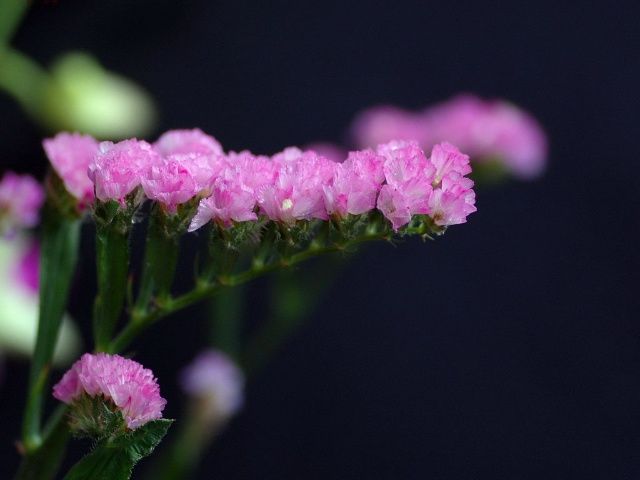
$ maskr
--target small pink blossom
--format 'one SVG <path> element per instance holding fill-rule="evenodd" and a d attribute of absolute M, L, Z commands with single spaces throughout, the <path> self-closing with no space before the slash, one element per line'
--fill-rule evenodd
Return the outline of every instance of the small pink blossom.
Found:
<path fill-rule="evenodd" d="M 328 219 L 323 197 L 323 187 L 330 184 L 333 176 L 336 163 L 318 155 L 312 151 L 304 152 L 294 147 L 290 147 L 273 156 L 272 161 L 276 169 L 276 177 L 274 183 L 265 185 L 258 191 L 257 200 L 262 210 L 271 220 L 290 223 L 296 220 L 323 219 Z"/>
<path fill-rule="evenodd" d="M 129 429 L 135 429 L 150 421 L 161 418 L 166 402 L 160 395 L 160 391 L 157 381 L 152 372 L 137 362 L 117 355 L 111 355 L 103 353 L 92 354 L 86 353 L 66 372 L 60 381 L 53 387 L 53 396 L 64 403 L 71 404 L 82 395 L 87 395 L 91 397 L 101 396 L 110 401 L 120 410 Z"/>
<path fill-rule="evenodd" d="M 39 211 L 44 201 L 44 192 L 42 186 L 32 177 L 28 175 L 21 175 L 11 172 L 6 172 L 0 181 L 0 234 L 13 235 L 20 229 L 33 227 L 39 222 Z"/>
<path fill-rule="evenodd" d="M 226 180 L 230 180 L 241 185 L 245 188 L 249 189 L 255 193 L 263 187 L 274 183 L 278 175 L 278 165 L 272 161 L 270 157 L 263 155 L 255 155 L 250 152 L 245 150 L 240 152 L 230 152 L 226 157 L 226 168 L 222 171 L 221 176 Z"/>
<path fill-rule="evenodd" d="M 191 170 L 180 161 L 171 157 L 157 160 L 146 168 L 142 176 L 141 184 L 146 196 L 151 200 L 157 201 L 164 205 L 170 213 L 175 213 L 178 205 L 184 203 L 193 198 L 200 190 L 198 183 L 191 172 Z"/>
<path fill-rule="evenodd" d="M 203 352 L 182 372 L 181 381 L 184 391 L 194 398 L 205 402 L 203 406 L 207 409 L 206 416 L 218 422 L 223 421 L 234 415 L 242 407 L 244 400 L 244 386 L 245 380 L 242 371 L 235 365 L 231 359 L 221 352 L 214 350 L 208 350 Z"/>
<path fill-rule="evenodd" d="M 469 156 L 461 153 L 458 148 L 446 142 L 434 146 L 431 152 L 430 161 L 435 168 L 435 173 L 433 183 L 440 184 L 445 176 L 452 172 L 454 172 L 462 176 L 471 173 L 471 168 L 469 164 Z"/>
<path fill-rule="evenodd" d="M 422 149 L 416 141 L 392 141 L 385 144 L 379 145 L 377 149 L 378 154 L 385 158 L 383 170 L 387 184 L 396 187 L 400 187 L 410 182 L 424 182 L 431 183 L 435 174 L 435 167 L 426 157 Z"/>
<path fill-rule="evenodd" d="M 200 201 L 198 210 L 189 227 L 190 232 L 197 230 L 211 221 L 216 221 L 226 226 L 230 225 L 232 221 L 239 222 L 257 220 L 257 216 L 254 210 L 256 203 L 256 199 L 253 192 L 240 184 L 229 181 L 219 178 L 214 184 L 212 188 L 212 192 L 210 196 Z"/>
<path fill-rule="evenodd" d="M 57 174 L 63 182 L 68 192 L 72 195 L 83 205 L 91 203 L 94 198 L 94 186 L 87 174 L 88 169 L 98 151 L 98 143 L 92 136 L 75 133 L 61 132 L 54 137 L 43 140 L 43 146 L 47 156 Z"/>
<path fill-rule="evenodd" d="M 397 230 L 411 221 L 412 216 L 417 214 L 430 215 L 436 224 L 442 226 L 463 223 L 466 219 L 467 215 L 475 211 L 475 194 L 472 189 L 474 183 L 464 176 L 471 172 L 468 156 L 463 154 L 453 145 L 447 143 L 437 144 L 433 148 L 429 159 L 415 141 L 393 141 L 379 146 L 377 152 L 385 158 L 384 169 L 386 184 L 381 188 L 377 203 L 377 207 L 392 224 L 393 228 Z"/>
<path fill-rule="evenodd" d="M 349 214 L 357 215 L 365 213 L 375 208 L 377 196 L 384 179 L 383 166 L 384 158 L 369 150 L 350 152 L 348 158 L 344 163 L 335 165 L 333 177 L 328 185 L 323 186 L 325 207 L 328 214 L 343 217 Z"/>
<path fill-rule="evenodd" d="M 171 155 L 182 154 L 212 155 L 216 156 L 224 154 L 221 144 L 214 138 L 206 134 L 199 129 L 184 129 L 180 130 L 171 130 L 164 133 L 153 145 L 157 152 L 164 157 Z"/>
<path fill-rule="evenodd" d="M 432 184 L 435 172 L 435 168 L 415 141 L 393 141 L 378 146 L 377 153 L 385 158 L 384 168 L 386 183 L 381 189 L 377 204 L 378 208 L 391 223 L 395 230 L 408 223 L 413 215 L 420 214 L 428 214 L 430 210 L 428 201 L 432 191 Z"/>
<path fill-rule="evenodd" d="M 466 223 L 466 216 L 478 210 L 475 206 L 475 193 L 472 188 L 473 186 L 473 181 L 455 172 L 451 172 L 443 178 L 441 188 L 434 189 L 432 194 L 429 199 L 429 207 L 431 211 L 431 216 L 437 225 L 444 226 Z"/>
<path fill-rule="evenodd" d="M 95 186 L 96 197 L 102 201 L 115 200 L 122 203 L 127 195 L 140 185 L 144 172 L 153 164 L 160 161 L 160 157 L 147 142 L 134 139 L 129 139 L 117 143 L 103 142 L 99 145 L 99 150 L 94 160 L 89 167 L 88 172 L 89 177 Z"/>

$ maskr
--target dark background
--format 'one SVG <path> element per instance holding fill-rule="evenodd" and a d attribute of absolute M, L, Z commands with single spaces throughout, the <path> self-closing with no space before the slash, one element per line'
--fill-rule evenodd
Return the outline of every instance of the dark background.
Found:
<path fill-rule="evenodd" d="M 226 148 L 270 153 L 289 145 L 324 139 L 339 141 L 355 111 L 381 101 L 417 108 L 463 91 L 508 98 L 534 113 L 544 125 L 551 140 L 549 172 L 539 181 L 478 190 L 478 213 L 434 243 L 411 241 L 397 247 L 374 244 L 348 263 L 306 326 L 248 387 L 246 408 L 207 456 L 198 478 L 234 479 L 337 478 L 414 479 L 640 479 L 640 340 L 638 153 L 638 16 L 631 2 L 602 2 L 258 1 L 64 0 L 34 6 L 14 44 L 46 64 L 64 50 L 89 49 L 107 66 L 147 86 L 162 108 L 161 129 L 198 126 L 216 136 Z M 137 344 L 140 360 L 159 375 L 170 416 L 180 415 L 180 396 L 174 385 L 177 370 L 205 345 L 206 329 L 197 311 L 169 321 Z M 11 100 L 0 95 L 0 163 L 18 170 L 45 171 L 39 133 Z M 8 478 L 18 462 L 11 443 L 17 436 L 27 365 L 12 361 L 0 392 L 0 478 Z M 89 261 L 81 266 L 71 309 L 77 319 L 88 319 L 93 271 Z M 259 322 L 264 309 L 263 281 L 250 290 L 252 320 Z"/>

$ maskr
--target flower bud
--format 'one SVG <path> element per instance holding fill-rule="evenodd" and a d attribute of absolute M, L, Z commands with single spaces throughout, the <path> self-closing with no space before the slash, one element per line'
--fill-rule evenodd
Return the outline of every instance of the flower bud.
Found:
<path fill-rule="evenodd" d="M 157 115 L 153 102 L 147 92 L 130 80 L 106 70 L 90 55 L 74 52 L 65 55 L 57 60 L 51 68 L 52 80 L 45 97 L 46 107 L 45 111 L 46 121 L 54 130 L 64 129 L 84 132 L 98 137 L 118 139 L 134 135 L 144 135 L 151 131 Z"/>

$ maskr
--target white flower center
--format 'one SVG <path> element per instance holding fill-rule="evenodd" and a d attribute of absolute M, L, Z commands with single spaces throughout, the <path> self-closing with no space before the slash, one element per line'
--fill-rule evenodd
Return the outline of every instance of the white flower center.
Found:
<path fill-rule="evenodd" d="M 293 203 L 291 199 L 287 198 L 288 199 L 283 200 L 282 205 L 281 207 L 283 211 L 285 211 L 289 210 L 293 207 Z"/>

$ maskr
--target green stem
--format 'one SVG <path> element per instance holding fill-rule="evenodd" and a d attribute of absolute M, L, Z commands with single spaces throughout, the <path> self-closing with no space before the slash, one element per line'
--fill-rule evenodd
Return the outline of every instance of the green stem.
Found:
<path fill-rule="evenodd" d="M 36 344 L 30 370 L 28 395 L 23 420 L 22 436 L 23 446 L 27 453 L 35 451 L 42 442 L 40 429 L 44 392 L 48 383 L 50 365 L 67 302 L 71 281 L 76 267 L 80 228 L 80 220 L 61 216 L 51 207 L 47 205 L 44 210 L 40 266 L 40 283 L 39 318 Z"/>
<path fill-rule="evenodd" d="M 0 0 L 0 11 L 2 14 L 0 17 L 0 43 L 5 44 L 9 42 L 13 36 L 26 12 L 31 2 L 27 0 Z"/>
<path fill-rule="evenodd" d="M 320 246 L 313 242 L 308 249 L 286 258 L 282 258 L 266 265 L 258 264 L 253 266 L 244 272 L 219 278 L 217 282 L 200 281 L 192 291 L 174 298 L 166 297 L 157 302 L 154 308 L 147 312 L 134 316 L 115 339 L 111 342 L 108 351 L 112 353 L 118 353 L 126 349 L 137 336 L 158 320 L 173 313 L 193 305 L 205 299 L 213 297 L 225 288 L 238 286 L 272 271 L 294 266 L 318 255 L 335 252 L 344 252 L 361 243 L 385 239 L 389 236 L 386 232 L 372 232 L 341 244 L 336 244 L 329 246 Z"/>
<path fill-rule="evenodd" d="M 177 265 L 179 250 L 179 233 L 168 232 L 163 223 L 163 213 L 158 209 L 154 209 L 151 214 L 148 227 L 143 269 L 138 296 L 134 310 L 132 321 L 145 316 L 150 309 L 152 301 L 155 297 L 156 302 L 161 302 L 169 298 L 169 293 Z"/>
<path fill-rule="evenodd" d="M 96 351 L 103 351 L 107 349 L 123 308 L 126 296 L 129 259 L 129 240 L 128 229 L 123 230 L 110 225 L 98 225 L 96 231 L 96 247 L 98 286 L 98 292 L 94 305 L 94 336 Z"/>

